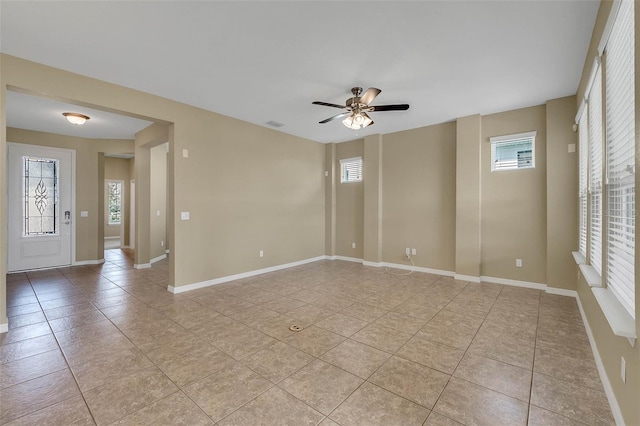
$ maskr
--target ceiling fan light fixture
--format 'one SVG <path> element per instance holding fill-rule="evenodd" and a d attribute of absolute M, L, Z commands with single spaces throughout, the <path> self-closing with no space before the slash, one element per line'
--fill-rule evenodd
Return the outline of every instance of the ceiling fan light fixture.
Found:
<path fill-rule="evenodd" d="M 372 123 L 371 118 L 365 113 L 360 112 L 356 112 L 348 117 L 344 121 L 343 119 L 343 124 L 348 128 L 355 130 L 363 129 Z"/>
<path fill-rule="evenodd" d="M 74 125 L 81 125 L 85 123 L 86 121 L 90 119 L 90 117 L 82 114 L 70 112 L 65 112 L 61 114 L 66 118 L 68 122 Z"/>

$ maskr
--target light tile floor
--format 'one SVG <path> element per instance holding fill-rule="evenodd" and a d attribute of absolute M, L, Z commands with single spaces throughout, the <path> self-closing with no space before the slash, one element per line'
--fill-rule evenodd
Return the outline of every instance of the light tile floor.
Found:
<path fill-rule="evenodd" d="M 534 290 L 490 284 L 475 284 L 419 273 L 398 277 L 379 269 L 338 261 L 324 261 L 176 295 L 167 292 L 168 264 L 165 260 L 146 270 L 133 270 L 130 251 L 110 250 L 104 265 L 68 268 L 7 276 L 9 332 L 0 336 L 0 424 L 71 424 L 298 425 L 441 425 L 472 424 L 499 425 L 614 424 L 575 300 Z M 292 324 L 304 327 L 300 332 L 289 331 Z"/>

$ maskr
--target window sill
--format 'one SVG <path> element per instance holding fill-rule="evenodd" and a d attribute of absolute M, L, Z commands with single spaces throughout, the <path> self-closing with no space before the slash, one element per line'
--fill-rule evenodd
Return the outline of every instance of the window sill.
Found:
<path fill-rule="evenodd" d="M 572 254 L 577 265 L 582 265 L 586 264 L 586 260 L 585 256 L 580 253 L 581 252 L 573 251 Z"/>
<path fill-rule="evenodd" d="M 580 270 L 587 283 L 591 287 L 595 287 L 602 288 L 602 280 L 600 276 L 597 272 L 592 266 L 585 264 L 579 264 Z"/>
<path fill-rule="evenodd" d="M 635 321 L 628 313 L 613 294 L 605 288 L 591 288 L 614 334 L 618 336 L 627 338 L 632 347 L 635 345 L 635 341 L 637 337 L 635 327 Z"/>

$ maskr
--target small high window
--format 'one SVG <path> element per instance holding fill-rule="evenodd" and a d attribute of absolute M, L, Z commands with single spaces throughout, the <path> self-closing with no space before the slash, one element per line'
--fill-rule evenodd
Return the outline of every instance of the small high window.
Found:
<path fill-rule="evenodd" d="M 342 159 L 340 160 L 341 172 L 341 183 L 356 182 L 362 182 L 362 157 L 353 157 L 355 158 Z"/>
<path fill-rule="evenodd" d="M 121 224 L 122 200 L 122 182 L 118 181 L 107 181 L 108 195 L 108 225 L 117 225 Z"/>
<path fill-rule="evenodd" d="M 535 140 L 536 132 L 529 132 L 525 133 L 494 137 L 490 137 L 491 147 L 491 171 L 496 171 L 531 168 L 535 168 Z"/>

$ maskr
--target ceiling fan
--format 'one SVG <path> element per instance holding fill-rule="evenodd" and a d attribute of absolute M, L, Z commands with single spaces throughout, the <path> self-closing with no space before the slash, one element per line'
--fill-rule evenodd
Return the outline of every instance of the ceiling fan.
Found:
<path fill-rule="evenodd" d="M 374 123 L 367 113 L 369 112 L 388 111 L 401 111 L 409 109 L 409 104 L 403 104 L 370 106 L 370 103 L 381 93 L 380 89 L 372 87 L 362 94 L 362 87 L 355 87 L 351 89 L 353 97 L 346 100 L 345 106 L 336 104 L 318 101 L 311 102 L 312 104 L 333 107 L 343 109 L 344 111 L 336 115 L 319 122 L 319 124 L 324 124 L 337 119 L 345 118 L 342 122 L 347 127 L 354 130 L 362 129 Z"/>

